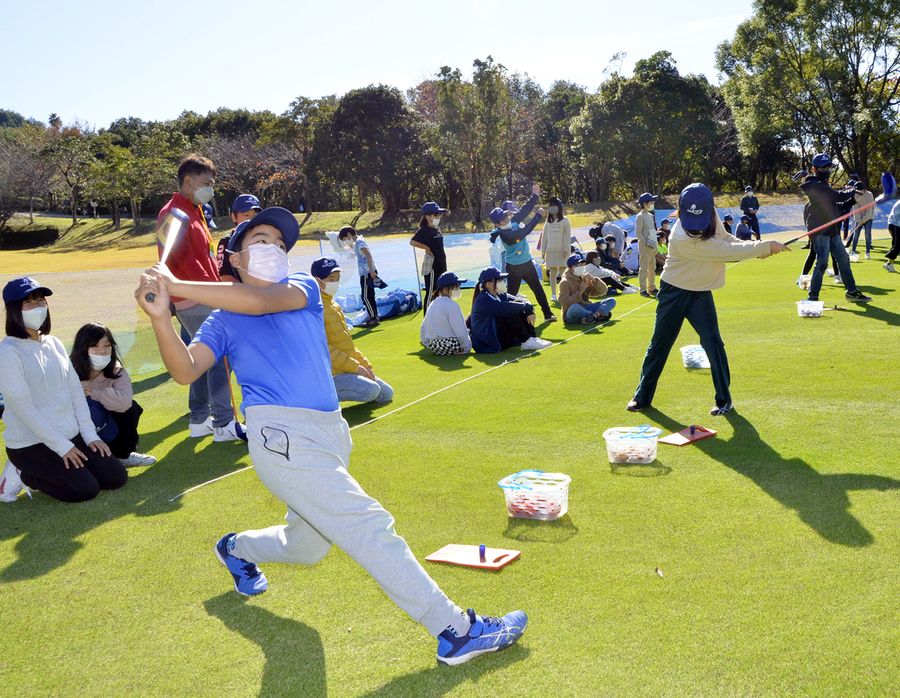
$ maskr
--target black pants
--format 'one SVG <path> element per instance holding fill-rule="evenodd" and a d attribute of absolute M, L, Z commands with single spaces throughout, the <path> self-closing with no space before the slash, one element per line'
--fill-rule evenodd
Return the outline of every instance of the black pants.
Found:
<path fill-rule="evenodd" d="M 118 435 L 107 443 L 112 453 L 118 459 L 127 459 L 136 449 L 139 440 L 138 431 L 138 423 L 143 410 L 139 404 L 133 401 L 131 407 L 124 412 L 108 412 L 109 418 L 115 421 L 118 428 Z"/>
<path fill-rule="evenodd" d="M 845 241 L 847 240 L 849 234 L 850 218 L 845 218 L 841 223 L 842 240 Z"/>
<path fill-rule="evenodd" d="M 370 320 L 378 320 L 378 314 L 377 305 L 375 297 L 375 290 L 374 281 L 369 274 L 360 276 L 361 294 L 363 305 L 368 312 Z"/>
<path fill-rule="evenodd" d="M 117 458 L 102 456 L 89 448 L 79 434 L 70 440 L 88 458 L 86 463 L 82 468 L 65 467 L 63 459 L 43 443 L 37 444 L 19 449 L 6 448 L 7 454 L 13 465 L 21 471 L 22 482 L 30 488 L 41 491 L 57 500 L 69 502 L 78 502 L 93 499 L 101 489 L 116 489 L 121 487 L 127 482 L 127 471 Z"/>
<path fill-rule="evenodd" d="M 517 295 L 522 281 L 524 280 L 531 290 L 544 315 L 545 319 L 551 317 L 553 314 L 533 262 L 530 259 L 528 262 L 520 264 L 507 264 L 506 270 L 509 275 L 507 291 L 511 294 Z"/>
<path fill-rule="evenodd" d="M 423 281 L 425 294 L 423 304 L 423 309 L 427 309 L 429 303 L 434 292 L 436 283 L 441 274 L 445 273 L 447 268 L 432 267 L 432 271 L 426 274 L 423 274 Z"/>
<path fill-rule="evenodd" d="M 527 314 L 523 313 L 515 316 L 499 316 L 495 318 L 498 338 L 502 350 L 519 345 L 536 335 L 534 327 L 527 322 Z"/>
<path fill-rule="evenodd" d="M 816 258 L 815 248 L 810 244 L 808 257 L 804 263 L 802 274 L 805 275 L 809 275 Z M 839 276 L 837 261 L 832 254 L 832 265 L 835 276 Z"/>
<path fill-rule="evenodd" d="M 900 226 L 889 224 L 888 228 L 891 235 L 892 245 L 886 256 L 889 260 L 894 261 L 900 252 Z"/>
<path fill-rule="evenodd" d="M 730 371 L 723 341 L 719 331 L 716 309 L 711 291 L 687 291 L 662 281 L 657 297 L 657 309 L 654 331 L 643 362 L 639 384 L 634 395 L 634 400 L 641 406 L 651 405 L 663 369 L 686 318 L 700 337 L 700 342 L 709 359 L 717 406 L 722 406 L 731 400 L 730 387 Z"/>
<path fill-rule="evenodd" d="M 748 217 L 748 224 L 756 238 L 756 240 L 761 240 L 759 222 L 756 213 L 745 213 Z"/>

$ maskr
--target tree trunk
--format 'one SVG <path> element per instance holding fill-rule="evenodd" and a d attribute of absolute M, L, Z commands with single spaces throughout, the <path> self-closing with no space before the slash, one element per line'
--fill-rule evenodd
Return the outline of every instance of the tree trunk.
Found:
<path fill-rule="evenodd" d="M 368 212 L 366 194 L 366 189 L 364 184 L 361 180 L 358 184 L 359 210 L 362 214 Z"/>
<path fill-rule="evenodd" d="M 118 203 L 117 198 L 113 198 L 111 204 L 112 218 L 115 231 L 119 231 L 121 226 L 121 216 Z"/>
<path fill-rule="evenodd" d="M 29 212 L 30 222 L 33 226 L 34 222 L 34 216 L 33 207 L 34 197 L 32 196 L 30 197 L 29 198 Z"/>
<path fill-rule="evenodd" d="M 132 199 L 130 203 L 132 215 L 133 222 L 135 226 L 139 225 L 140 221 L 140 204 L 138 200 Z"/>
<path fill-rule="evenodd" d="M 73 226 L 77 224 L 77 208 L 76 193 L 75 188 L 72 188 L 70 192 L 71 202 L 72 224 Z"/>

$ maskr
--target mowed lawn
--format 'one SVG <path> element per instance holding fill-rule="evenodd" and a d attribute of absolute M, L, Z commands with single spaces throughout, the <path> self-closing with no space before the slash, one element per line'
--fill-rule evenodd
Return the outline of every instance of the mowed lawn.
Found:
<path fill-rule="evenodd" d="M 900 485 L 897 430 L 897 360 L 900 355 L 900 275 L 887 274 L 875 260 L 852 265 L 862 288 L 875 298 L 867 307 L 849 303 L 829 278 L 821 296 L 832 309 L 822 319 L 799 319 L 794 302 L 803 296 L 793 284 L 806 251 L 735 265 L 716 299 L 732 370 L 736 414 L 711 419 L 712 387 L 708 371 L 683 369 L 677 347 L 698 342 L 686 326 L 660 383 L 653 410 L 642 416 L 625 412 L 652 327 L 654 304 L 636 295 L 620 297 L 612 324 L 580 336 L 581 328 L 545 324 L 542 337 L 568 341 L 532 357 L 513 350 L 496 356 L 436 359 L 418 348 L 419 315 L 395 319 L 357 335 L 360 346 L 397 392 L 393 405 L 345 409 L 354 431 L 353 475 L 396 516 L 397 528 L 420 558 L 451 542 L 520 549 L 521 558 L 497 574 L 425 563 L 426 568 L 457 603 L 492 615 L 522 607 L 531 619 L 519 645 L 453 669 L 435 664 L 435 641 L 390 602 L 363 570 L 336 548 L 316 567 L 265 565 L 271 589 L 253 600 L 239 598 L 211 549 L 219 535 L 279 523 L 285 510 L 248 469 L 170 502 L 185 489 L 249 465 L 245 446 L 185 439 L 187 390 L 162 374 L 136 377 L 144 413 L 142 449 L 160 457 L 157 466 L 132 470 L 128 486 L 81 505 L 64 505 L 40 495 L 0 507 L 0 694 L 106 696 L 306 696 L 889 695 L 898 692 Z M 569 514 L 554 524 L 508 519 L 497 480 L 525 467 L 571 475 Z M 717 437 L 684 448 L 661 446 L 654 466 L 610 467 L 601 435 L 606 428 L 647 422 L 670 431 L 692 423 L 718 429 Z M 396 409 L 447 386 L 455 386 L 393 414 Z M 145 325 L 138 341 L 152 342 Z"/>

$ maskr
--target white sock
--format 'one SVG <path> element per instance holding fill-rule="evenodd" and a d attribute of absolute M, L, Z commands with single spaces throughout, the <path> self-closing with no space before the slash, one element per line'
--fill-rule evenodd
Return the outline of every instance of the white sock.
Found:
<path fill-rule="evenodd" d="M 454 618 L 453 622 L 448 625 L 446 629 L 451 631 L 458 637 L 463 637 L 467 635 L 471 627 L 471 623 L 466 611 L 459 609 L 458 613 Z"/>

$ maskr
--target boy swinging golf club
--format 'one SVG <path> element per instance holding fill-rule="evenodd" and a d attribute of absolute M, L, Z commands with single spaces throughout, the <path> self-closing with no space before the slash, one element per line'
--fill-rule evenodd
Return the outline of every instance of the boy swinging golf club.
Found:
<path fill-rule="evenodd" d="M 144 272 L 135 296 L 149 317 L 166 367 L 177 382 L 189 384 L 227 353 L 243 390 L 250 454 L 260 481 L 288 507 L 285 525 L 224 535 L 215 546 L 215 555 L 231 573 L 237 593 L 250 596 L 264 592 L 269 584 L 256 563 L 287 562 L 313 565 L 326 555 L 332 544 L 339 546 L 371 575 L 394 602 L 438 639 L 437 661 L 458 665 L 479 655 L 509 646 L 520 638 L 528 621 L 525 613 L 517 610 L 499 618 L 480 616 L 456 606 L 421 567 L 404 540 L 394 532 L 393 517 L 348 474 L 351 443 L 348 425 L 341 415 L 332 379 L 319 286 L 308 273 L 290 273 L 287 253 L 300 236 L 297 221 L 288 210 L 276 206 L 264 210 L 233 233 L 228 252 L 242 283 L 181 282 L 161 263 Z M 170 293 L 217 308 L 202 325 L 188 348 L 173 329 L 168 310 Z"/>

